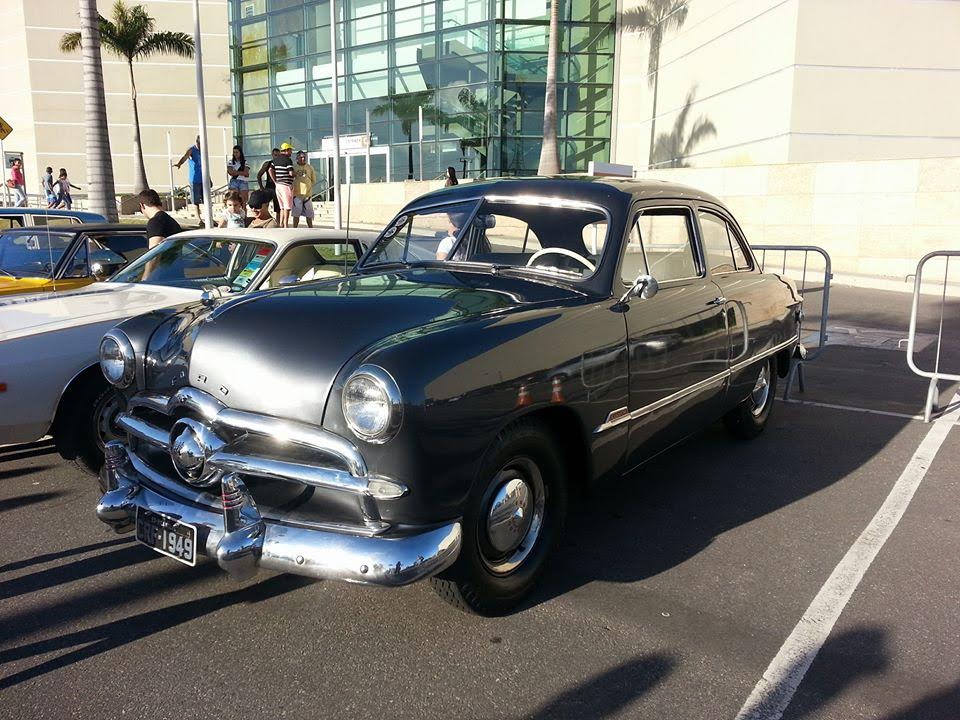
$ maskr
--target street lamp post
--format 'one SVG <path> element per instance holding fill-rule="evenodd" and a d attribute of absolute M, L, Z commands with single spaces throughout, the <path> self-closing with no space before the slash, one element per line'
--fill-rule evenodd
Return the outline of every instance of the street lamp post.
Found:
<path fill-rule="evenodd" d="M 330 0 L 330 33 L 332 80 L 332 114 L 333 158 L 334 226 L 336 230 L 341 229 L 341 208 L 339 163 L 340 155 L 338 107 L 338 84 L 337 49 L 336 0 Z"/>
<path fill-rule="evenodd" d="M 200 142 L 202 182 L 204 207 L 204 223 L 206 228 L 211 228 L 213 224 L 212 217 L 212 206 L 210 188 L 209 158 L 204 86 L 202 68 L 202 55 L 199 4 L 199 0 L 193 0 L 195 57 L 196 71 L 196 87 L 198 106 L 198 115 Z"/>

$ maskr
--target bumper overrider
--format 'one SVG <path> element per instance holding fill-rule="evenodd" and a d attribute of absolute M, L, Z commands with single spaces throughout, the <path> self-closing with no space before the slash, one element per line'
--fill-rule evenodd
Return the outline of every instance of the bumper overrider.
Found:
<path fill-rule="evenodd" d="M 169 397 L 155 396 L 135 397 L 119 423 L 131 439 L 129 446 L 117 441 L 107 443 L 101 481 L 106 490 L 96 509 L 98 518 L 119 533 L 135 530 L 138 508 L 196 527 L 197 554 L 215 558 L 220 567 L 239 581 L 253 576 L 258 569 L 381 586 L 402 586 L 439 573 L 455 561 L 461 546 L 461 524 L 453 521 L 438 527 L 394 532 L 377 514 L 377 497 L 395 497 L 407 488 L 386 479 L 367 475 L 363 460 L 351 445 L 312 426 L 281 423 L 287 438 L 343 457 L 345 470 L 242 454 L 244 438 L 269 432 L 272 419 L 227 409 L 209 395 L 187 388 Z M 242 478 L 258 477 L 292 482 L 356 496 L 365 522 L 357 527 L 294 523 L 263 516 Z M 211 434 L 223 425 L 232 428 L 229 442 L 208 444 L 204 431 L 191 433 L 198 423 L 178 420 L 169 434 L 137 417 L 134 410 L 139 406 L 172 414 L 178 409 L 193 410 Z M 181 478 L 167 478 L 141 459 L 135 449 L 143 442 L 170 452 Z M 219 503 L 210 503 L 210 496 L 191 492 L 191 486 L 220 491 Z M 195 456 L 206 460 L 196 478 L 180 471 L 196 469 Z"/>

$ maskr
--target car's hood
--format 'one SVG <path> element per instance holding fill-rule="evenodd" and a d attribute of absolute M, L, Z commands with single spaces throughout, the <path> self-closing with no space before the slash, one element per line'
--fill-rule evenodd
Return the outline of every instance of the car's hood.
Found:
<path fill-rule="evenodd" d="M 270 292 L 230 302 L 207 318 L 194 338 L 189 361 L 189 384 L 214 395 L 232 408 L 319 423 L 332 384 L 342 366 L 361 351 L 377 343 L 402 341 L 401 332 L 445 322 L 459 322 L 485 314 L 515 311 L 535 305 L 554 303 L 581 297 L 578 293 L 551 285 L 482 273 L 450 272 L 433 269 L 415 269 L 396 273 L 354 276 L 340 280 Z"/>
<path fill-rule="evenodd" d="M 17 278 L 4 276 L 0 275 L 0 297 L 17 293 L 32 292 L 48 289 L 52 289 L 52 280 L 48 277 L 34 277 L 36 276 Z"/>
<path fill-rule="evenodd" d="M 197 300 L 201 296 L 198 290 L 146 284 L 112 283 L 95 283 L 74 291 L 0 297 L 0 340 L 11 339 L 31 334 L 101 322 L 112 319 L 117 321 L 158 308 Z"/>

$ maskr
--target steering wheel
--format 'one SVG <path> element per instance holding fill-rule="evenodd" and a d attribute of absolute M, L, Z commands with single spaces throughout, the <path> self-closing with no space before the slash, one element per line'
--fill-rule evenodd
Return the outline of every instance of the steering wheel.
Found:
<path fill-rule="evenodd" d="M 536 260 L 545 255 L 550 254 L 559 254 L 573 259 L 580 263 L 592 273 L 595 271 L 595 266 L 589 260 L 578 254 L 565 248 L 559 247 L 544 248 L 534 253 L 527 262 L 527 267 L 533 266 Z"/>

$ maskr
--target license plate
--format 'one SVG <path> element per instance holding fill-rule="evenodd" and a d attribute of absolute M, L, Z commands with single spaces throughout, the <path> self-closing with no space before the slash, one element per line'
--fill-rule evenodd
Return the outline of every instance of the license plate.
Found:
<path fill-rule="evenodd" d="M 136 517 L 136 539 L 156 551 L 191 566 L 196 566 L 196 544 L 197 532 L 196 527 L 155 512 L 138 507 Z"/>

